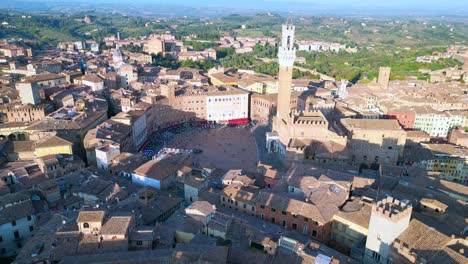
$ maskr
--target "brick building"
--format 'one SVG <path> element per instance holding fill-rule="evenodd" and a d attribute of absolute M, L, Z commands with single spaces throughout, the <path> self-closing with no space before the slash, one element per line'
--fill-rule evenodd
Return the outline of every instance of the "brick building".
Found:
<path fill-rule="evenodd" d="M 234 186 L 227 186 L 220 194 L 220 200 L 222 205 L 242 212 L 247 214 L 256 215 L 256 210 L 257 204 L 256 204 L 258 192 L 258 188 L 250 186 L 246 187 Z"/>
<path fill-rule="evenodd" d="M 402 157 L 404 147 L 406 140 L 406 133 L 400 126 L 396 120 L 364 119 L 342 119 L 341 122 L 348 136 L 349 142 L 348 146 L 350 150 L 353 162 L 368 164 L 377 163 L 396 164 L 400 157 Z"/>
<path fill-rule="evenodd" d="M 275 114 L 277 102 L 277 94 L 269 94 L 265 95 L 261 94 L 252 94 L 250 102 L 250 119 L 255 120 L 262 122 L 268 122 L 270 118 Z"/>
<path fill-rule="evenodd" d="M 414 124 L 416 117 L 416 112 L 412 109 L 408 107 L 404 106 L 396 108 L 390 109 L 387 112 L 387 118 L 392 119 L 396 119 L 403 128 L 408 129 L 412 129 L 414 128 Z"/>
<path fill-rule="evenodd" d="M 266 221 L 280 225 L 289 230 L 295 230 L 304 234 L 315 238 L 321 242 L 329 242 L 331 231 L 331 223 L 330 219 L 325 219 L 319 209 L 315 205 L 305 202 L 297 200 L 281 194 L 266 192 L 261 192 L 257 197 L 256 206 L 257 216 Z"/>
<path fill-rule="evenodd" d="M 448 137 L 450 143 L 466 147 L 468 148 L 468 132 L 466 132 L 462 129 L 452 129 L 450 132 L 449 137 L 449 139 Z"/>
<path fill-rule="evenodd" d="M 36 106 L 27 104 L 29 105 L 9 105 L 0 109 L 0 112 L 4 113 L 7 118 L 7 122 L 28 122 L 28 123 L 44 119 L 46 115 L 53 109 L 51 105 L 46 104 L 36 105 Z"/>

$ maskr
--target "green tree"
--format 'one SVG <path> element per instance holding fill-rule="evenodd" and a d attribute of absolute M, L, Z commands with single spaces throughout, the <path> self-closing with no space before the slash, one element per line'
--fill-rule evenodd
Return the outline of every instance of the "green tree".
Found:
<path fill-rule="evenodd" d="M 293 79 L 295 79 L 303 77 L 307 77 L 311 79 L 315 79 L 318 80 L 320 79 L 320 75 L 316 75 L 306 71 L 301 71 L 297 69 L 293 69 Z"/>
<path fill-rule="evenodd" d="M 190 41 L 183 41 L 184 45 L 187 46 L 192 46 L 194 51 L 202 51 L 209 48 L 213 48 L 219 46 L 219 44 L 214 42 L 208 42 Z"/>
<path fill-rule="evenodd" d="M 130 43 L 130 45 L 126 45 L 121 47 L 121 49 L 132 52 L 143 52 L 143 46 L 138 45 L 134 45 L 134 43 Z"/>
<path fill-rule="evenodd" d="M 260 73 L 269 75 L 274 76 L 278 75 L 279 67 L 278 63 L 276 62 L 270 62 L 266 63 L 263 63 L 257 64 L 251 68 L 256 72 L 258 72 Z"/>
<path fill-rule="evenodd" d="M 276 45 L 265 45 L 255 44 L 253 47 L 253 54 L 259 57 L 274 58 L 278 57 L 277 56 L 277 51 L 278 49 Z"/>
<path fill-rule="evenodd" d="M 249 69 L 257 62 L 257 58 L 249 54 L 233 54 L 231 55 L 219 60 L 220 64 L 224 67 L 232 67 L 236 68 Z"/>
<path fill-rule="evenodd" d="M 233 55 L 235 52 L 236 51 L 232 48 L 218 48 L 216 51 L 216 55 L 218 60 L 221 59 L 225 58 L 225 57 Z"/>
<path fill-rule="evenodd" d="M 179 64 L 173 59 L 171 55 L 166 53 L 164 56 L 162 53 L 157 53 L 159 54 L 152 54 L 152 64 L 155 66 L 160 66 L 170 68 L 178 68 L 179 66 Z"/>
<path fill-rule="evenodd" d="M 195 69 L 199 69 L 205 71 L 214 67 L 216 64 L 214 60 L 210 58 L 206 58 L 208 59 L 195 61 L 191 60 L 186 60 L 181 63 L 181 67 L 186 67 Z"/>

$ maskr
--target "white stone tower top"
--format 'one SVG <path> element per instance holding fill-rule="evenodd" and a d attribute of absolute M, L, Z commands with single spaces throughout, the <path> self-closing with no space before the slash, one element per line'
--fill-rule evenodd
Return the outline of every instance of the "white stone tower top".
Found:
<path fill-rule="evenodd" d="M 124 63 L 124 59 L 121 51 L 119 47 L 119 44 L 116 44 L 116 47 L 113 52 L 113 62 L 115 67 L 119 67 Z"/>
<path fill-rule="evenodd" d="M 294 46 L 294 42 L 295 26 L 292 26 L 294 25 L 287 23 L 289 24 L 282 25 L 282 37 L 281 46 L 279 47 L 278 56 L 279 65 L 282 67 L 293 67 L 296 56 L 296 51 Z"/>
<path fill-rule="evenodd" d="M 365 257 L 373 257 L 375 262 L 385 263 L 386 258 L 388 257 L 391 243 L 403 232 L 404 232 L 409 225 L 412 212 L 412 206 L 406 201 L 401 201 L 392 197 L 387 197 L 375 203 L 372 207 L 372 211 L 370 219 L 366 244 L 366 252 Z"/>
<path fill-rule="evenodd" d="M 338 97 L 344 99 L 347 97 L 348 93 L 347 89 L 348 81 L 344 79 L 342 79 L 341 82 L 340 86 L 338 90 Z"/>
<path fill-rule="evenodd" d="M 396 199 L 392 197 L 388 197 L 375 203 L 372 208 L 372 214 L 378 214 L 382 217 L 394 222 L 397 222 L 403 219 L 411 216 L 412 210 L 412 205 L 407 202 Z"/>

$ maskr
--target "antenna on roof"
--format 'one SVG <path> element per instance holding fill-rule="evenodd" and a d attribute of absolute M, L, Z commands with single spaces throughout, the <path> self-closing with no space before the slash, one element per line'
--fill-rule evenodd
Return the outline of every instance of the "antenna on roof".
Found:
<path fill-rule="evenodd" d="M 292 17 L 288 17 L 286 23 L 288 25 L 292 25 L 293 24 L 293 20 Z"/>

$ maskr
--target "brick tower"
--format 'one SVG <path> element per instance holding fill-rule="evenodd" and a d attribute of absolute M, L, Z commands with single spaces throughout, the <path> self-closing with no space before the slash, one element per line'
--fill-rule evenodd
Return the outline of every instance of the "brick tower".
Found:
<path fill-rule="evenodd" d="M 390 67 L 380 67 L 379 70 L 378 83 L 381 89 L 388 89 L 391 69 Z"/>
<path fill-rule="evenodd" d="M 287 122 L 290 111 L 291 90 L 292 84 L 292 79 L 293 67 L 296 56 L 296 51 L 294 47 L 294 40 L 295 26 L 288 23 L 282 26 L 282 38 L 281 45 L 278 52 L 279 72 L 279 81 L 277 109 L 276 122 Z"/>

